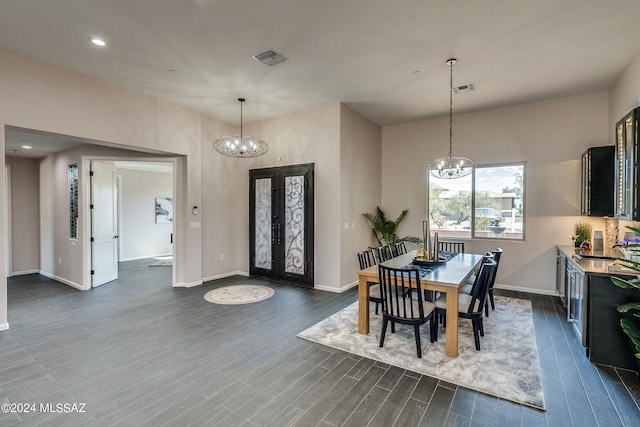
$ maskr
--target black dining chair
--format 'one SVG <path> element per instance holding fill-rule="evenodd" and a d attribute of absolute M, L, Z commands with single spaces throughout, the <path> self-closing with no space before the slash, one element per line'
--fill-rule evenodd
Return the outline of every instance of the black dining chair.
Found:
<path fill-rule="evenodd" d="M 481 267 L 473 291 L 471 295 L 459 293 L 458 297 L 459 311 L 459 318 L 470 319 L 472 323 L 475 345 L 476 350 L 480 351 L 480 336 L 484 336 L 483 318 L 488 290 L 489 285 L 495 277 L 496 265 L 495 261 L 491 260 L 486 260 Z M 442 326 L 446 328 L 446 295 L 441 295 L 435 302 L 435 317 L 444 317 Z M 434 333 L 434 339 L 437 340 L 437 328 Z M 434 322 L 436 329 L 438 322 Z"/>
<path fill-rule="evenodd" d="M 407 250 L 405 242 L 396 242 L 395 245 L 396 253 L 398 256 L 407 253 Z"/>
<path fill-rule="evenodd" d="M 390 245 L 384 245 L 386 246 L 381 246 L 377 248 L 378 254 L 378 262 L 380 263 L 392 259 L 394 256 L 393 252 Z"/>
<path fill-rule="evenodd" d="M 420 326 L 430 321 L 430 341 L 434 342 L 434 333 L 435 329 L 433 316 L 435 305 L 431 302 L 423 301 L 418 267 L 406 268 L 392 268 L 378 265 L 382 298 L 382 326 L 379 346 L 383 348 L 388 322 L 391 322 L 391 332 L 395 333 L 395 323 L 413 325 L 418 358 L 422 358 L 420 331 Z M 417 292 L 408 292 L 408 289 L 415 289 Z"/>
<path fill-rule="evenodd" d="M 374 253 L 369 250 L 357 252 L 360 268 L 361 270 L 376 265 L 376 260 L 373 254 Z M 377 315 L 379 310 L 379 306 L 382 302 L 380 291 L 380 285 L 377 283 L 369 283 L 369 301 L 374 302 L 375 304 L 375 314 Z"/>
<path fill-rule="evenodd" d="M 464 242 L 457 242 L 439 241 L 438 243 L 438 247 L 439 251 L 454 252 L 463 253 L 465 252 L 464 247 Z"/>
<path fill-rule="evenodd" d="M 489 285 L 488 292 L 488 297 L 485 303 L 485 314 L 487 318 L 489 315 L 489 302 L 493 311 L 495 307 L 493 291 L 495 286 L 495 274 L 493 280 Z M 496 263 L 496 276 L 499 265 L 501 256 L 503 252 L 502 248 L 497 248 L 490 252 L 485 255 L 485 259 L 490 256 Z M 459 293 L 472 294 L 475 278 L 475 276 L 471 276 L 468 283 L 463 285 L 459 289 Z"/>

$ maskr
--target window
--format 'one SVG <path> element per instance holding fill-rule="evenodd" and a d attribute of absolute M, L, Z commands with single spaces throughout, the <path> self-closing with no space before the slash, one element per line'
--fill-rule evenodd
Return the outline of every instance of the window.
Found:
<path fill-rule="evenodd" d="M 439 237 L 447 237 L 451 238 L 462 237 L 513 239 L 523 240 L 525 227 L 524 190 L 525 162 L 517 164 L 476 166 L 473 175 L 453 180 L 441 179 L 428 176 L 428 213 L 431 230 L 438 231 Z"/>
<path fill-rule="evenodd" d="M 68 168 L 69 202 L 70 238 L 75 239 L 77 238 L 79 210 L 78 207 L 78 164 L 68 165 Z"/>

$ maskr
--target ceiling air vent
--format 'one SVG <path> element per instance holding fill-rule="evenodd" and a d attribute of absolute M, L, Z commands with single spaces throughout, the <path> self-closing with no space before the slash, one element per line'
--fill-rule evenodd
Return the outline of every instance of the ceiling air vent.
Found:
<path fill-rule="evenodd" d="M 472 83 L 467 84 L 459 85 L 453 88 L 454 93 L 459 94 L 457 93 L 461 93 L 470 92 L 474 90 L 474 84 Z"/>
<path fill-rule="evenodd" d="M 289 60 L 279 53 L 273 50 L 269 50 L 255 55 L 254 54 L 253 58 L 269 66 L 271 66 L 286 62 Z"/>

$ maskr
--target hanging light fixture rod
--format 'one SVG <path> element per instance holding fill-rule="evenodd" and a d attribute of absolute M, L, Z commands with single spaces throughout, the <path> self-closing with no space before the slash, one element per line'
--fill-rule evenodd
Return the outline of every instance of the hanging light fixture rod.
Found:
<path fill-rule="evenodd" d="M 453 65 L 457 63 L 457 58 L 449 58 L 446 62 L 450 69 L 449 102 L 449 153 L 447 157 L 438 158 L 431 162 L 428 167 L 430 175 L 437 178 L 448 179 L 455 179 L 469 175 L 473 170 L 475 163 L 471 160 L 465 157 L 454 157 L 453 154 L 453 71 Z"/>

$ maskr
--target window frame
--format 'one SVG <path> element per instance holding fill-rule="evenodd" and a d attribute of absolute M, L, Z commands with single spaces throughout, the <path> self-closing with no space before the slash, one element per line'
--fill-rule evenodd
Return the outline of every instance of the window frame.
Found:
<path fill-rule="evenodd" d="M 467 240 L 476 239 L 489 240 L 512 241 L 517 242 L 522 241 L 526 241 L 527 207 L 527 161 L 518 161 L 512 162 L 485 164 L 474 166 L 471 176 L 471 201 L 470 224 L 469 236 L 459 237 L 455 237 L 458 239 Z M 505 167 L 518 166 L 522 167 L 522 196 L 521 200 L 522 206 L 522 226 L 521 237 L 517 238 L 494 237 L 488 236 L 478 236 L 476 230 L 476 170 L 481 169 Z M 430 222 L 430 196 L 431 176 L 427 171 L 427 180 L 426 197 L 427 201 L 426 212 L 426 217 Z"/>

